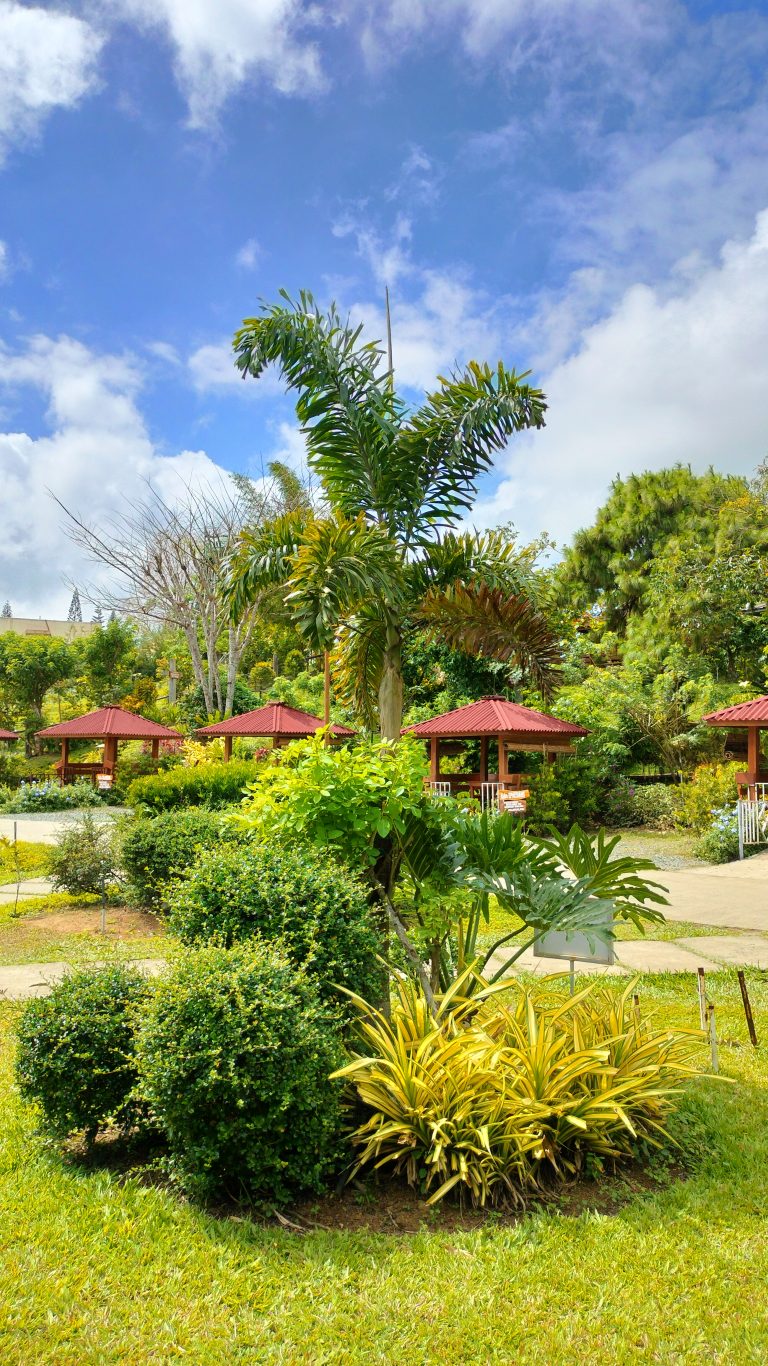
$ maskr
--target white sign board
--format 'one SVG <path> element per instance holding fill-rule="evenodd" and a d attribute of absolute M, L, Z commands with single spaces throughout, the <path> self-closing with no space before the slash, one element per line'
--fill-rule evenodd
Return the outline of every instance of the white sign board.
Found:
<path fill-rule="evenodd" d="M 535 941 L 533 951 L 534 957 L 547 957 L 570 961 L 586 962 L 609 966 L 614 965 L 614 941 L 593 935 L 588 937 L 586 933 L 578 931 L 551 931 Z M 596 924 L 607 927 L 612 925 L 612 913 L 608 911 L 596 917 Z"/>

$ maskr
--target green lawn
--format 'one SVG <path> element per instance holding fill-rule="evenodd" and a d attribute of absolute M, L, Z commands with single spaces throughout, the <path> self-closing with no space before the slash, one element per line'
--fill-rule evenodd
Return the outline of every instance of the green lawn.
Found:
<path fill-rule="evenodd" d="M 48 857 L 51 847 L 43 843 L 19 841 L 15 845 L 10 841 L 0 839 L 0 885 L 17 882 L 17 878 L 24 879 L 47 875 L 48 870 Z"/>
<path fill-rule="evenodd" d="M 155 958 L 165 956 L 177 942 L 162 932 L 162 924 L 146 912 L 114 906 L 107 907 L 107 935 L 100 933 L 100 909 L 98 897 L 78 898 L 55 894 L 18 903 L 21 914 L 15 916 L 13 904 L 0 905 L 0 966 L 37 962 L 42 963 L 65 961 L 76 964 L 115 959 Z"/>
<path fill-rule="evenodd" d="M 0 1168 L 0 1357 L 6 1363 L 230 1363 L 393 1363 L 423 1364 L 550 1363 L 761 1363 L 768 1359 L 768 1047 L 749 1048 L 735 978 L 724 974 L 713 983 L 721 1033 L 740 1047 L 722 1047 L 723 1068 L 738 1084 L 696 1081 L 679 1125 L 693 1162 L 687 1181 L 663 1176 L 611 1213 L 535 1211 L 513 1223 L 496 1217 L 470 1232 L 436 1219 L 415 1235 L 315 1230 L 303 1234 L 237 1217 L 213 1217 L 136 1177 L 86 1170 L 64 1160 L 35 1134 L 34 1116 L 9 1089 L 11 1047 L 2 1049 Z M 696 1024 L 695 990 L 691 978 L 647 977 L 639 985 L 644 1006 L 656 1005 L 669 1022 Z M 748 974 L 759 1034 L 768 1040 L 768 983 L 761 973 Z M 14 1013 L 8 1005 L 0 1009 L 4 1043 L 10 1046 Z"/>

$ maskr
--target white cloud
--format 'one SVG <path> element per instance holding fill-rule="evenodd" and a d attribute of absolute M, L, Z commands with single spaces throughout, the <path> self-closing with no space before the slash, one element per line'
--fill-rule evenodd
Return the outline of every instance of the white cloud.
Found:
<path fill-rule="evenodd" d="M 190 126 L 199 128 L 210 124 L 228 97 L 246 83 L 259 81 L 285 95 L 308 94 L 323 88 L 324 82 L 317 45 L 306 38 L 306 31 L 319 20 L 319 8 L 304 5 L 301 0 L 169 0 L 113 0 L 109 10 L 120 9 L 124 15 L 147 26 L 163 28 L 174 47 L 176 78 L 188 104 Z"/>
<path fill-rule="evenodd" d="M 483 498 L 473 514 L 480 525 L 513 519 L 527 535 L 546 528 L 561 541 L 590 521 L 614 476 L 686 462 L 700 472 L 711 464 L 721 470 L 748 473 L 765 456 L 768 445 L 765 358 L 768 353 L 768 209 L 759 215 L 751 239 L 727 242 L 715 264 L 701 264 L 675 291 L 641 285 L 630 287 L 604 319 L 585 330 L 579 351 L 541 379 L 550 404 L 546 430 L 516 439 L 500 465 L 503 477 L 493 497 Z"/>
<path fill-rule="evenodd" d="M 56 108 L 72 108 L 94 87 L 96 80 L 96 64 L 103 40 L 88 23 L 63 11 L 19 4 L 12 0 L 0 0 L 0 160 L 11 145 L 34 134 L 47 115 Z"/>
<path fill-rule="evenodd" d="M 8 271 L 8 254 L 7 245 L 4 241 L 0 240 L 0 282 L 4 279 Z"/>
<path fill-rule="evenodd" d="M 181 365 L 181 360 L 175 347 L 168 343 L 161 340 L 158 340 L 147 344 L 146 349 L 149 353 L 158 359 L 173 367 L 177 367 Z"/>
<path fill-rule="evenodd" d="M 356 240 L 358 254 L 365 260 L 376 282 L 382 289 L 387 285 L 392 287 L 401 276 L 411 274 L 413 270 L 409 247 L 412 233 L 411 220 L 404 214 L 398 213 L 387 243 L 382 234 L 351 210 L 332 225 L 333 236 L 341 238 L 351 236 Z"/>
<path fill-rule="evenodd" d="M 68 507 L 108 529 L 111 516 L 147 495 L 147 480 L 169 501 L 182 495 L 185 484 L 217 485 L 225 476 L 203 451 L 184 451 L 172 456 L 162 455 L 152 443 L 136 403 L 143 378 L 134 360 L 120 356 L 98 355 L 70 337 L 51 339 L 40 335 L 21 352 L 3 351 L 0 355 L 0 381 L 12 394 L 22 386 L 33 386 L 45 396 L 50 435 L 34 437 L 22 432 L 0 432 L 0 503 L 3 508 L 3 537 L 0 543 L 0 598 L 9 597 L 18 613 L 49 614 L 65 611 L 69 596 L 64 580 L 97 581 L 98 572 L 64 534 L 62 513 L 48 493 L 49 489 Z"/>
<path fill-rule="evenodd" d="M 252 236 L 241 246 L 236 255 L 236 264 L 243 269 L 248 270 L 253 270 L 260 262 L 263 256 L 263 250 L 257 240 Z"/>
<path fill-rule="evenodd" d="M 283 392 L 278 373 L 270 366 L 257 382 L 243 380 L 241 373 L 236 367 L 231 338 L 226 338 L 219 341 L 203 344 L 190 354 L 187 364 L 193 387 L 200 393 L 225 389 L 236 388 L 245 397 L 270 397 Z"/>

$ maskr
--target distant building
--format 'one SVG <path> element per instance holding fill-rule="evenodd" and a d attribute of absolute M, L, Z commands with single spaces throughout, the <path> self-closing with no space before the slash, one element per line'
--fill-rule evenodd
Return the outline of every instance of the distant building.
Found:
<path fill-rule="evenodd" d="M 62 638 L 70 642 L 88 635 L 97 627 L 91 622 L 34 618 L 24 618 L 0 616 L 0 633 L 12 632 L 20 636 L 31 637 L 45 636 Z"/>

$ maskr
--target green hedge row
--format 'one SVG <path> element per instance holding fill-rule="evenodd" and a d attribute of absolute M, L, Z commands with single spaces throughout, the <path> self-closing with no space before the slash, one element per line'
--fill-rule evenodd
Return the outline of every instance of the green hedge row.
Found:
<path fill-rule="evenodd" d="M 130 785 L 127 792 L 127 803 L 135 808 L 158 812 L 184 807 L 203 806 L 213 809 L 236 803 L 241 799 L 246 783 L 254 781 L 258 769 L 251 761 L 232 761 L 228 763 L 198 765 L 190 768 L 178 767 L 162 772 L 137 778 Z"/>

